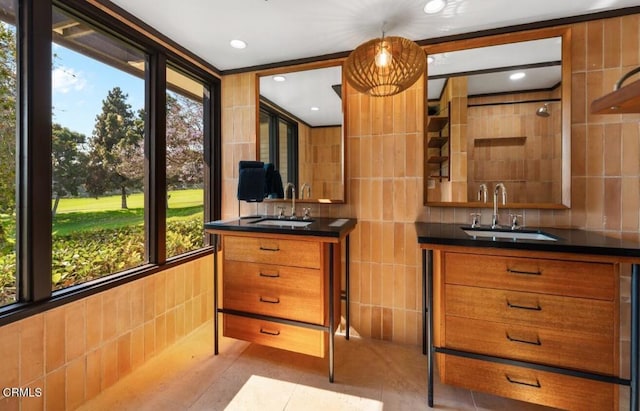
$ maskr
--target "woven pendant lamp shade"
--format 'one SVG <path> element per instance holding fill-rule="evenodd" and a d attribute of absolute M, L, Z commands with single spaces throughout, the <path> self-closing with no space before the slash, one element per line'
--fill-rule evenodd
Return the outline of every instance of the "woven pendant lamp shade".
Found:
<path fill-rule="evenodd" d="M 413 85 L 426 69 L 426 53 L 414 42 L 405 38 L 391 36 L 371 40 L 358 46 L 347 58 L 344 65 L 347 80 L 358 91 L 374 96 L 388 96 L 396 94 Z M 380 64 L 380 59 L 376 65 L 376 56 L 380 55 L 381 48 L 385 49 L 391 57 L 384 65 Z"/>

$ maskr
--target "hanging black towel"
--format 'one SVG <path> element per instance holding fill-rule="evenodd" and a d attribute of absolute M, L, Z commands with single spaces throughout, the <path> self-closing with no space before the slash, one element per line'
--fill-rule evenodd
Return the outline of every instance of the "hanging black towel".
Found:
<path fill-rule="evenodd" d="M 239 176 L 237 196 L 239 200 L 250 202 L 262 202 L 264 198 L 265 188 L 265 171 L 263 162 L 253 161 L 239 161 Z"/>

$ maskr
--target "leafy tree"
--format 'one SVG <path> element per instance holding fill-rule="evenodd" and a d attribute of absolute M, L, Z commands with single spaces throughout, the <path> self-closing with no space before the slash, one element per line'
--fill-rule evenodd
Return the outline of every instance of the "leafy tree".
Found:
<path fill-rule="evenodd" d="M 0 213 L 11 214 L 15 213 L 16 181 L 16 88 L 16 42 L 15 29 L 8 24 L 0 21 Z M 13 229 L 0 225 L 0 249 L 9 246 L 7 235 Z"/>
<path fill-rule="evenodd" d="M 142 188 L 144 170 L 142 166 L 143 146 L 143 133 L 140 126 L 140 121 L 136 121 L 130 105 L 126 101 L 128 97 L 119 87 L 114 87 L 102 102 L 102 112 L 96 116 L 96 121 L 90 145 L 88 171 L 86 182 L 87 191 L 95 197 L 113 191 L 119 191 L 121 195 L 121 209 L 127 209 L 127 191 Z"/>
<path fill-rule="evenodd" d="M 173 93 L 167 93 L 167 100 L 167 182 L 170 188 L 202 187 L 203 181 L 203 106 L 201 102 Z"/>
<path fill-rule="evenodd" d="M 54 123 L 52 127 L 52 154 L 53 176 L 53 191 L 55 194 L 55 200 L 52 213 L 55 217 L 60 198 L 70 194 L 74 196 L 78 196 L 78 190 L 84 182 L 86 173 L 86 164 L 87 160 L 86 155 L 81 149 L 86 140 L 85 135 L 71 130 L 58 124 Z"/>
<path fill-rule="evenodd" d="M 16 157 L 16 41 L 14 29 L 4 22 L 0 22 L 0 213 L 13 213 L 15 209 L 15 199 L 16 189 L 15 185 Z"/>

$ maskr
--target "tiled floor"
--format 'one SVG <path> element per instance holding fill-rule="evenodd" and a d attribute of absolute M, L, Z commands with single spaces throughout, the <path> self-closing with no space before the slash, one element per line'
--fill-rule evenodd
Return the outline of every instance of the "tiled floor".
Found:
<path fill-rule="evenodd" d="M 220 355 L 212 356 L 212 324 L 208 323 L 134 372 L 80 408 L 85 411 L 108 410 L 187 410 L 268 411 L 277 410 L 298 411 L 328 410 L 373 411 L 417 411 L 430 409 L 426 403 L 426 359 L 418 347 L 394 344 L 382 341 L 356 338 L 346 341 L 340 336 L 336 338 L 335 383 L 329 383 L 326 360 L 228 339 L 221 339 Z M 435 380 L 435 410 L 549 410 L 547 408 L 441 385 Z"/>

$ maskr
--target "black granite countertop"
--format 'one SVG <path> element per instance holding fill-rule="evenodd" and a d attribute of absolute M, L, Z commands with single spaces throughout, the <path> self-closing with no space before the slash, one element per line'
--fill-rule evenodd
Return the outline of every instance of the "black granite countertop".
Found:
<path fill-rule="evenodd" d="M 465 233 L 464 228 L 469 229 L 469 225 L 459 224 L 429 223 L 416 222 L 417 239 L 419 244 L 425 244 L 514 249 L 534 251 L 562 252 L 599 255 L 634 257 L 640 258 L 640 243 L 605 236 L 599 233 L 576 229 L 567 229 L 545 228 L 535 229 L 527 227 L 519 231 L 546 233 L 555 238 L 555 241 L 526 239 L 511 239 L 488 237 L 472 237 Z"/>
<path fill-rule="evenodd" d="M 355 228 L 357 220 L 352 218 L 339 218 L 311 217 L 311 223 L 303 227 L 292 225 L 304 222 L 301 218 L 293 220 L 287 218 L 283 219 L 279 219 L 275 216 L 256 216 L 213 221 L 204 224 L 205 230 L 212 230 L 236 232 L 282 234 L 294 235 L 339 238 L 347 234 Z M 271 220 L 275 225 L 265 225 L 263 220 Z"/>

